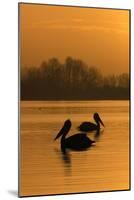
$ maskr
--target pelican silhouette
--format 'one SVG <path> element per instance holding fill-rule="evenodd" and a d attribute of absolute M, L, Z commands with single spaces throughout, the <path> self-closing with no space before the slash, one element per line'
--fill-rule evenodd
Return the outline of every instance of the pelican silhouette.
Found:
<path fill-rule="evenodd" d="M 100 118 L 98 113 L 94 113 L 94 116 L 93 116 L 96 123 L 97 124 L 90 122 L 83 122 L 78 128 L 79 130 L 84 132 L 99 131 L 100 129 L 100 123 L 101 123 L 103 127 L 104 125 L 101 119 L 102 118 Z"/>
<path fill-rule="evenodd" d="M 67 138 L 66 137 L 66 136 L 68 133 L 71 127 L 71 125 L 72 125 L 70 120 L 66 120 L 63 126 L 57 135 L 54 140 L 55 140 L 61 136 L 62 136 L 61 139 L 61 148 L 62 152 L 66 153 L 65 152 L 66 148 L 78 151 L 84 150 L 88 148 L 94 143 L 96 142 L 91 140 L 87 137 L 86 133 L 79 133 L 71 136 Z"/>

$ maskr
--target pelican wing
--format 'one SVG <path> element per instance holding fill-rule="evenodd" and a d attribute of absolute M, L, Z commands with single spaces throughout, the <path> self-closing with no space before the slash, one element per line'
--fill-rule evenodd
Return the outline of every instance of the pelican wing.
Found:
<path fill-rule="evenodd" d="M 87 132 L 90 131 L 94 131 L 96 128 L 96 124 L 89 122 L 84 122 L 77 128 L 81 131 Z"/>
<path fill-rule="evenodd" d="M 69 137 L 65 140 L 65 144 L 67 148 L 78 150 L 83 150 L 87 148 L 92 145 L 93 142 L 94 144 L 94 141 L 90 140 L 86 135 L 85 133 L 80 133 L 73 135 Z"/>

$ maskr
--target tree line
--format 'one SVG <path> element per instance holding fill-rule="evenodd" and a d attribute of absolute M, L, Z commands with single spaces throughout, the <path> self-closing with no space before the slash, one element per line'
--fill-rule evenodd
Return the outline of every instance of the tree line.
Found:
<path fill-rule="evenodd" d="M 86 63 L 79 59 L 75 59 L 71 57 L 67 57 L 64 63 L 60 63 L 57 58 L 52 58 L 47 61 L 42 62 L 42 64 L 38 67 L 30 67 L 21 69 L 21 100 L 82 100 L 113 99 L 129 99 L 129 76 L 126 72 L 119 75 L 109 75 L 105 76 L 95 67 L 88 66 Z"/>

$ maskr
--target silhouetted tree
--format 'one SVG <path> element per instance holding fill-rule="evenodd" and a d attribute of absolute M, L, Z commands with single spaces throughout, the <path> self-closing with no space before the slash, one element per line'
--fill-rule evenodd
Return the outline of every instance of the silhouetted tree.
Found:
<path fill-rule="evenodd" d="M 60 63 L 57 58 L 52 58 L 47 61 L 43 61 L 40 66 L 41 67 L 36 67 L 22 68 L 21 73 L 21 98 L 24 99 L 31 100 L 64 99 L 68 100 L 69 99 L 125 99 L 129 99 L 129 78 L 128 74 L 121 74 L 117 76 L 113 75 L 106 76 L 102 76 L 99 70 L 95 67 L 90 67 L 80 59 L 75 59 L 71 57 L 67 57 L 64 64 Z"/>
<path fill-rule="evenodd" d="M 129 84 L 129 78 L 128 74 L 124 73 L 118 76 L 118 87 L 124 88 L 128 88 Z"/>

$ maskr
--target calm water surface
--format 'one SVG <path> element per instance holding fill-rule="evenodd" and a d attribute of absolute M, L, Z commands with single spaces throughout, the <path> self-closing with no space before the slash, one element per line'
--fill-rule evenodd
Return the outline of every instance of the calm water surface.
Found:
<path fill-rule="evenodd" d="M 107 191 L 105 190 L 123 190 L 129 188 L 129 101 L 22 101 L 21 104 L 20 145 L 20 194 L 24 196 L 34 195 L 67 193 L 80 192 Z M 66 119 L 71 119 L 72 123 L 72 127 L 67 137 L 78 132 L 76 128 L 82 121 L 93 121 L 93 113 L 98 111 L 105 125 L 104 129 L 96 140 L 96 145 L 86 151 L 78 152 L 69 151 L 66 155 L 62 155 L 60 148 L 60 140 L 54 141 L 55 136 L 63 125 Z M 87 134 L 90 138 L 94 139 L 94 134 Z"/>

